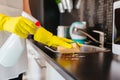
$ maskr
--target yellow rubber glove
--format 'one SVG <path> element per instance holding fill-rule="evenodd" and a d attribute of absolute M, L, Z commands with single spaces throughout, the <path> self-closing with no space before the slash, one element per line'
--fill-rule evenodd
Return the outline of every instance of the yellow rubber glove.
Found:
<path fill-rule="evenodd" d="M 20 36 L 21 37 L 25 38 L 29 35 L 27 34 L 34 34 L 36 30 L 37 29 L 35 24 L 31 21 L 21 16 L 17 17 L 11 17 L 1 14 L 0 15 L 0 24 L 1 30 L 5 30 L 6 31 L 11 32 Z"/>
<path fill-rule="evenodd" d="M 6 18 L 4 18 L 4 15 L 0 14 L 0 30 L 3 30 L 3 25 L 5 21 Z"/>
<path fill-rule="evenodd" d="M 35 40 L 42 43 L 47 45 L 50 46 L 57 47 L 58 46 L 62 46 L 68 48 L 72 48 L 72 45 L 69 43 L 74 41 L 71 40 L 66 38 L 61 38 L 54 35 L 53 34 L 42 27 L 40 27 L 36 32 L 34 36 L 34 40 Z"/>

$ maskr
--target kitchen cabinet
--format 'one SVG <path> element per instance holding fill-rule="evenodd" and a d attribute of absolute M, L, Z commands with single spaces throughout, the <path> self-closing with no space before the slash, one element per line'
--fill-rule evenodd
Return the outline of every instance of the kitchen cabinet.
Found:
<path fill-rule="evenodd" d="M 45 80 L 45 61 L 43 57 L 41 56 L 43 55 L 39 55 L 39 54 L 35 48 L 33 47 L 29 41 L 28 39 L 27 41 L 27 45 L 28 59 L 28 69 L 24 77 L 22 77 L 26 80 L 26 79 L 29 80 Z"/>
<path fill-rule="evenodd" d="M 28 40 L 27 39 L 27 43 L 28 55 L 29 65 L 28 63 L 29 68 L 28 66 L 29 69 L 26 74 L 27 74 L 26 77 L 27 75 L 27 80 L 66 80 L 61 74 L 54 69 L 54 67 L 49 64 L 50 63 L 46 61 L 41 51 L 39 51 L 39 48 L 32 45 L 35 45 L 32 43 Z"/>
<path fill-rule="evenodd" d="M 47 61 L 46 64 L 46 68 L 47 66 L 46 71 L 46 80 L 66 80 L 63 76 L 54 69 L 54 67 L 52 67 Z"/>

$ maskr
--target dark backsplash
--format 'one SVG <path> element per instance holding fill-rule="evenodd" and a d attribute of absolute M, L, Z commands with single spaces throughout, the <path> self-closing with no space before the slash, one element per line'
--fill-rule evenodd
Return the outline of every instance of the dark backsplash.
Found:
<path fill-rule="evenodd" d="M 104 32 L 105 32 L 105 41 L 110 42 L 111 44 L 112 38 L 112 10 L 113 6 L 112 6 L 114 1 L 112 0 L 82 0 L 81 3 L 80 9 L 76 9 L 74 8 L 71 13 L 68 13 L 67 11 L 64 13 L 59 13 L 59 11 L 57 5 L 54 0 L 30 0 L 32 12 L 34 16 L 40 20 L 45 28 L 47 28 L 47 29 L 55 34 L 57 33 L 57 29 L 56 31 L 58 25 L 67 25 L 67 26 L 71 25 L 72 22 L 77 21 L 86 21 L 87 23 L 87 29 L 89 30 L 93 29 L 100 30 Z M 72 0 L 74 1 L 74 5 L 75 5 L 77 0 Z M 37 6 L 38 8 L 36 9 L 35 7 Z M 36 4 L 38 5 L 35 5 Z"/>
<path fill-rule="evenodd" d="M 63 14 L 60 15 L 62 15 L 61 22 L 62 25 L 69 25 L 74 21 L 86 21 L 87 23 L 87 27 L 89 31 L 89 27 L 91 31 L 92 27 L 94 29 L 100 30 L 104 32 L 105 32 L 105 41 L 110 42 L 111 44 L 112 38 L 112 10 L 113 0 L 82 0 L 81 3 L 80 9 L 75 9 L 71 12 L 73 13 L 67 13 L 67 12 Z M 72 0 L 75 1 L 74 3 L 78 0 Z"/>

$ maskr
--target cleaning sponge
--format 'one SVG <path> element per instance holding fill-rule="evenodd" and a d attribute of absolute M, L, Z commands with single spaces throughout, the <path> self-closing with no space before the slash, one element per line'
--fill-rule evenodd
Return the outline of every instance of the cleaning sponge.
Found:
<path fill-rule="evenodd" d="M 58 50 L 61 54 L 68 53 L 76 53 L 80 52 L 80 46 L 76 43 L 72 43 L 72 46 L 74 47 L 70 48 L 65 48 L 61 46 L 58 46 L 57 48 L 57 52 Z"/>

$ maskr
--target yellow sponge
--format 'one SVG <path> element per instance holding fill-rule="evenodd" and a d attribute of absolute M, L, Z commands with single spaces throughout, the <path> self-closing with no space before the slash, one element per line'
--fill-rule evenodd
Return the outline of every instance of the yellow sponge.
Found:
<path fill-rule="evenodd" d="M 72 43 L 73 48 L 72 46 L 72 48 L 67 48 L 60 46 L 57 47 L 57 51 L 58 51 L 63 54 L 64 53 L 76 53 L 80 52 L 80 45 L 79 47 L 77 43 Z"/>

